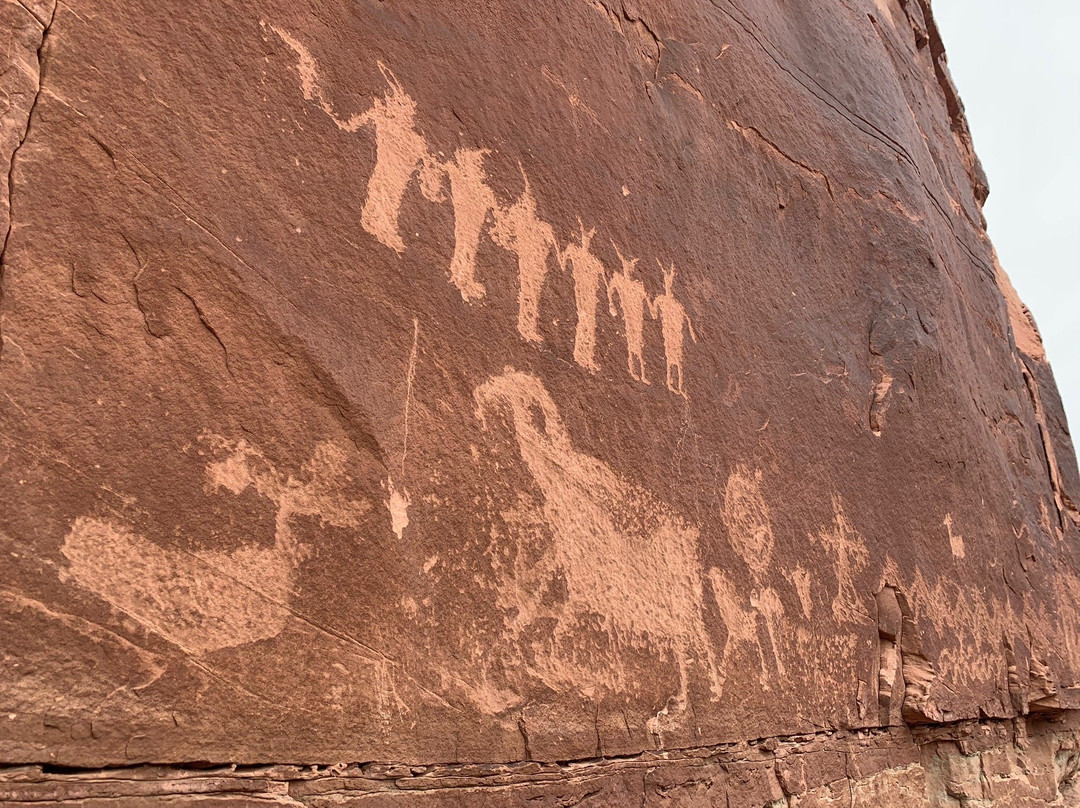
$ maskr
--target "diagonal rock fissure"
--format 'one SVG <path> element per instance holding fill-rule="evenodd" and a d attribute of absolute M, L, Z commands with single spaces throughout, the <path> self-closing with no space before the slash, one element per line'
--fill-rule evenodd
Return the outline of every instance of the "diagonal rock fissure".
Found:
<path fill-rule="evenodd" d="M 34 95 L 27 112 L 25 122 L 8 159 L 7 176 L 6 220 L 2 241 L 0 241 L 0 304 L 3 300 L 3 284 L 7 269 L 7 248 L 14 225 L 13 207 L 14 193 L 14 172 L 19 153 L 29 136 L 38 102 L 42 93 L 45 53 L 58 5 L 53 3 L 47 20 L 43 20 L 20 0 L 19 4 L 41 27 L 40 39 L 36 49 L 36 70 Z M 0 332 L 0 357 L 2 357 L 4 345 L 2 334 Z"/>

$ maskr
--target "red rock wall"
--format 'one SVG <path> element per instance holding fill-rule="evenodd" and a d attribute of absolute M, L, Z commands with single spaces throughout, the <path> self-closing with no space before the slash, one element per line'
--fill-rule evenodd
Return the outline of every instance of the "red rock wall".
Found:
<path fill-rule="evenodd" d="M 765 806 L 1067 804 L 1075 787 L 1080 699 L 1080 473 L 1035 324 L 997 263 L 979 211 L 987 190 L 927 4 L 921 0 L 634 2 L 214 4 L 5 0 L 0 148 L 9 168 L 0 306 L 0 801 L 96 805 L 394 802 L 680 804 Z"/>

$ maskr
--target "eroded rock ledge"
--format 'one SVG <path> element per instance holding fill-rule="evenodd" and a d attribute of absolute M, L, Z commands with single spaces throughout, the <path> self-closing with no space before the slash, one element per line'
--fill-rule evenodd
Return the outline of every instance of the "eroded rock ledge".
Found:
<path fill-rule="evenodd" d="M 213 764 L 204 762 L 100 769 L 80 769 L 34 765 L 0 770 L 0 802 L 23 807 L 52 801 L 84 806 L 187 805 L 262 805 L 268 802 L 300 806 L 411 804 L 554 805 L 726 805 L 730 808 L 789 808 L 883 806 L 1075 805 L 1080 796 L 1080 710 L 1010 720 L 991 720 L 855 731 L 833 731 L 679 750 L 648 751 L 639 755 L 560 762 L 531 761 L 502 764 L 456 764 L 344 763 L 330 766 Z"/>

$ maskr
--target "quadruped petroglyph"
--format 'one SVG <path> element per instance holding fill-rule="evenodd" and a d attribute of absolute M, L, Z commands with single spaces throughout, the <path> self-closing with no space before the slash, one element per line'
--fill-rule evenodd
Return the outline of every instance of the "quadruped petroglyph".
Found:
<path fill-rule="evenodd" d="M 218 457 L 206 469 L 209 491 L 223 490 L 237 496 L 248 488 L 275 506 L 274 541 L 268 546 L 256 543 L 242 544 L 232 551 L 186 551 L 159 545 L 140 535 L 120 519 L 86 515 L 76 519 L 60 550 L 70 564 L 66 572 L 79 584 L 143 626 L 195 656 L 278 636 L 291 613 L 289 606 L 296 572 L 310 551 L 293 534 L 293 519 L 306 515 L 337 527 L 355 527 L 371 506 L 367 501 L 350 499 L 343 494 L 345 452 L 331 443 L 319 444 L 299 476 L 280 474 L 261 452 L 243 440 L 229 441 L 217 436 L 204 437 Z"/>
<path fill-rule="evenodd" d="M 703 614 L 703 589 L 698 556 L 698 531 L 648 491 L 628 481 L 600 460 L 577 449 L 548 390 L 537 376 L 508 368 L 474 390 L 478 418 L 488 429 L 509 428 L 524 465 L 542 495 L 539 514 L 550 531 L 552 546 L 544 561 L 509 577 L 502 585 L 514 588 L 515 624 L 523 631 L 531 620 L 555 619 L 554 639 L 600 615 L 612 646 L 644 646 L 673 659 L 680 673 L 680 687 L 669 712 L 673 718 L 687 708 L 690 677 L 697 670 L 717 699 L 723 690 L 724 675 L 715 658 Z M 584 663 L 575 652 L 562 660 L 556 647 L 534 656 L 534 673 L 556 685 L 580 684 L 583 676 L 596 675 L 596 671 L 580 672 Z M 544 575 L 564 579 L 568 599 L 554 613 L 543 601 Z"/>
<path fill-rule="evenodd" d="M 485 286 L 477 277 L 477 253 L 485 238 L 513 255 L 517 272 L 517 329 L 521 338 L 532 344 L 544 343 L 540 309 L 541 296 L 555 268 L 567 269 L 574 288 L 577 320 L 573 356 L 576 363 L 594 374 L 600 370 L 597 360 L 597 300 L 602 286 L 607 294 L 609 315 L 621 320 L 627 351 L 627 369 L 632 378 L 649 385 L 645 366 L 646 320 L 659 318 L 666 362 L 666 387 L 673 393 L 687 398 L 684 373 L 685 333 L 696 343 L 698 338 L 685 307 L 674 293 L 675 267 L 658 261 L 663 277 L 663 292 L 651 296 L 644 279 L 635 275 L 639 258 L 627 258 L 612 241 L 620 266 L 611 273 L 590 245 L 596 231 L 579 222 L 579 240 L 562 249 L 555 227 L 540 216 L 539 203 L 524 167 L 518 162 L 524 188 L 518 198 L 504 205 L 488 181 L 483 160 L 493 152 L 485 148 L 459 148 L 447 159 L 432 149 L 417 127 L 418 107 L 390 68 L 378 61 L 387 89 L 364 110 L 344 118 L 330 102 L 320 80 L 318 64 L 306 46 L 286 31 L 263 23 L 295 53 L 303 98 L 328 115 L 343 132 L 373 131 L 377 152 L 360 215 L 361 226 L 381 244 L 401 254 L 407 249 L 397 223 L 407 188 L 417 180 L 424 198 L 434 203 L 446 202 L 447 193 L 454 212 L 454 250 L 447 275 L 466 303 L 474 304 L 487 296 Z"/>

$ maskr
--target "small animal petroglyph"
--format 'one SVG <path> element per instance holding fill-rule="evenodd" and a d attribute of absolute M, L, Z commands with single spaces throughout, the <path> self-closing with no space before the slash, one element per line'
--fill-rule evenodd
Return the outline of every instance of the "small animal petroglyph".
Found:
<path fill-rule="evenodd" d="M 555 404 L 540 378 L 508 368 L 503 374 L 491 378 L 474 390 L 478 417 L 488 428 L 495 428 L 494 416 L 505 416 L 524 463 L 543 496 L 538 519 L 551 532 L 550 570 L 564 579 L 568 601 L 558 610 L 556 634 L 570 630 L 579 620 L 586 621 L 600 616 L 613 645 L 635 645 L 671 655 L 680 673 L 679 708 L 687 705 L 687 689 L 694 664 L 704 675 L 713 693 L 719 698 L 723 682 L 703 620 L 703 591 L 697 549 L 698 532 L 651 494 L 621 477 L 604 463 L 575 449 Z M 531 581 L 522 581 L 514 602 L 527 603 L 537 595 Z"/>
<path fill-rule="evenodd" d="M 169 546 L 161 546 L 135 533 L 130 526 L 115 518 L 78 517 L 60 549 L 69 562 L 68 574 L 79 584 L 149 629 L 192 654 L 197 655 L 278 636 L 290 614 L 289 606 L 296 570 L 308 553 L 293 534 L 292 520 L 298 516 L 311 516 L 338 527 L 354 527 L 371 505 L 347 498 L 342 492 L 345 454 L 330 443 L 319 444 L 299 479 L 279 474 L 262 454 L 243 440 L 232 442 L 213 435 L 205 438 L 223 458 L 209 463 L 207 473 L 210 489 L 239 494 L 249 487 L 276 506 L 273 546 L 242 544 L 232 551 L 185 551 Z"/>
<path fill-rule="evenodd" d="M 953 532 L 953 519 L 951 514 L 946 514 L 942 524 L 946 529 L 952 554 L 959 559 L 965 558 L 965 548 L 963 535 L 958 532 Z"/>
<path fill-rule="evenodd" d="M 541 295 L 549 278 L 549 260 L 553 252 L 563 270 L 570 269 L 576 307 L 574 362 L 593 373 L 600 371 L 596 359 L 596 300 L 602 285 L 606 289 L 611 314 L 622 318 L 627 346 L 627 370 L 634 379 L 649 384 L 644 365 L 646 316 L 660 320 L 665 352 L 667 389 L 685 398 L 684 333 L 697 343 L 697 336 L 685 307 L 673 294 L 674 264 L 664 270 L 664 292 L 651 299 L 644 281 L 634 276 L 638 259 L 628 259 L 615 247 L 622 268 L 610 277 L 602 260 L 590 249 L 595 227 L 587 232 L 579 217 L 580 241 L 561 250 L 554 226 L 539 216 L 537 200 L 525 171 L 519 163 L 525 189 L 517 199 L 504 206 L 489 185 L 483 162 L 490 149 L 459 147 L 448 161 L 437 157 L 417 127 L 417 106 L 392 71 L 382 62 L 377 63 L 388 88 L 363 111 L 343 117 L 329 100 L 320 80 L 318 64 L 308 49 L 288 33 L 272 25 L 270 29 L 295 53 L 303 98 L 319 107 L 342 130 L 351 134 L 368 127 L 375 132 L 376 158 L 361 211 L 361 226 L 379 242 L 401 254 L 406 249 L 397 223 L 408 186 L 418 178 L 423 196 L 431 202 L 443 202 L 445 184 L 454 210 L 454 247 L 448 278 L 468 304 L 486 298 L 486 285 L 477 278 L 477 254 L 485 236 L 513 255 L 517 266 L 518 296 L 517 329 L 521 338 L 534 345 L 544 342 L 540 314 Z"/>
<path fill-rule="evenodd" d="M 708 573 L 717 607 L 727 631 L 727 635 L 719 665 L 720 670 L 726 672 L 734 655 L 742 649 L 750 648 L 756 653 L 760 667 L 759 684 L 767 689 L 770 674 L 765 651 L 758 634 L 759 619 L 761 610 L 760 603 L 755 603 L 718 568 L 711 568 Z M 769 621 L 767 634 L 773 655 L 779 661 L 779 648 L 775 641 L 775 634 Z M 775 611 L 775 606 L 780 605 L 775 593 L 769 590 L 771 596 L 766 601 L 768 612 Z"/>

